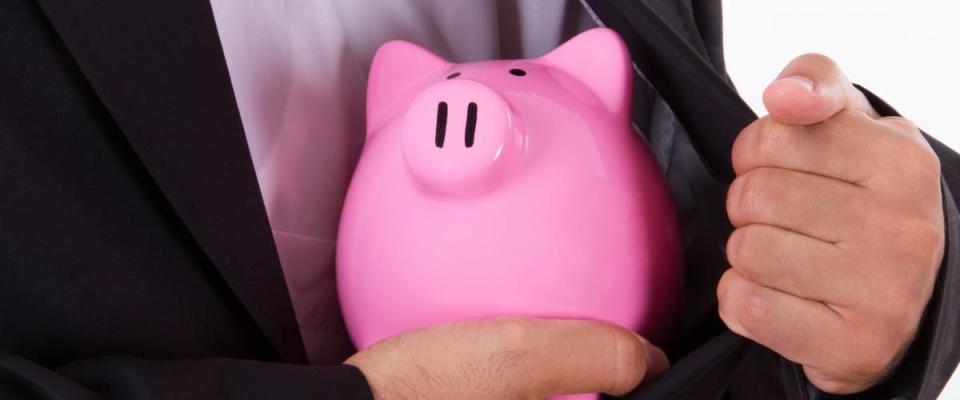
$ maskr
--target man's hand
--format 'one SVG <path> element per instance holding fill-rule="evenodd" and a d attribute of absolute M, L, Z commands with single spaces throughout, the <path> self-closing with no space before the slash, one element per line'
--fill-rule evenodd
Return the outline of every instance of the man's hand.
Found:
<path fill-rule="evenodd" d="M 567 320 L 539 320 L 523 318 L 503 318 L 491 320 L 449 323 L 388 338 L 350 357 L 345 363 L 358 367 L 365 375 L 376 399 L 538 399 L 565 394 L 600 392 L 617 395 L 626 393 L 667 368 L 668 362 L 663 352 L 632 332 L 613 325 L 599 322 Z"/>
<path fill-rule="evenodd" d="M 916 127 L 903 118 L 880 118 L 867 101 L 830 59 L 819 55 L 805 55 L 795 59 L 765 91 L 763 100 L 770 114 L 744 129 L 735 142 L 732 157 L 737 177 L 730 187 L 727 199 L 727 213 L 735 229 L 726 246 L 727 256 L 732 268 L 723 275 L 717 290 L 721 317 L 730 329 L 765 346 L 802 365 L 809 382 L 828 393 L 855 393 L 874 385 L 894 368 L 914 336 L 931 293 L 943 255 L 944 234 L 939 161 Z"/>

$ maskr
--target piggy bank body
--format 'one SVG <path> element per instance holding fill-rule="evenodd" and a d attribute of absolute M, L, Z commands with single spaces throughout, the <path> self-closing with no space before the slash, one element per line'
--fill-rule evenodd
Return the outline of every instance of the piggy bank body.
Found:
<path fill-rule="evenodd" d="M 345 200 L 337 246 L 338 293 L 349 333 L 359 349 L 394 334 L 449 321 L 507 316 L 598 319 L 628 327 L 656 340 L 668 330 L 679 292 L 681 265 L 675 214 L 659 167 L 630 122 L 631 64 L 626 48 L 611 30 L 597 29 L 585 32 L 539 59 L 490 61 L 453 65 L 408 42 L 390 42 L 381 47 L 374 60 L 368 85 L 366 142 Z"/>

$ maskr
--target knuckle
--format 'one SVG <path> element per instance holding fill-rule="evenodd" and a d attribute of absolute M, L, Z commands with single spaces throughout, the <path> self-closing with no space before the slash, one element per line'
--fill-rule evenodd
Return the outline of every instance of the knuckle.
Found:
<path fill-rule="evenodd" d="M 633 334 L 622 329 L 610 327 L 613 332 L 615 342 L 615 350 L 616 354 L 614 356 L 617 361 L 617 371 L 610 390 L 616 392 L 627 391 L 633 388 L 642 377 L 646 375 L 647 367 L 645 360 L 645 345 Z"/>
<path fill-rule="evenodd" d="M 758 212 L 757 207 L 764 203 L 757 198 L 760 196 L 760 185 L 756 182 L 757 178 L 756 170 L 755 169 L 737 178 L 739 185 L 737 192 L 737 197 L 734 201 L 738 220 L 742 223 L 753 220 L 756 216 Z"/>
<path fill-rule="evenodd" d="M 924 182 L 929 182 L 936 179 L 938 185 L 941 172 L 940 160 L 930 146 L 921 138 L 913 138 L 901 137 L 895 145 L 896 153 L 896 158 L 903 174 L 907 174 L 912 180 L 920 180 Z"/>
<path fill-rule="evenodd" d="M 862 111 L 855 109 L 844 108 L 837 112 L 830 118 L 831 122 L 840 125 L 848 125 L 852 122 L 866 122 L 872 119 Z"/>
<path fill-rule="evenodd" d="M 897 126 L 904 132 L 908 134 L 908 136 L 915 137 L 922 137 L 921 133 L 918 126 L 911 120 L 900 116 L 890 116 L 888 117 L 884 117 L 883 119 Z"/>
<path fill-rule="evenodd" d="M 939 188 L 939 181 L 942 174 L 942 167 L 940 159 L 932 149 L 927 145 L 923 145 L 923 149 L 925 157 L 921 163 L 923 170 L 928 172 L 930 177 Z"/>
<path fill-rule="evenodd" d="M 623 329 L 610 326 L 616 341 L 616 349 L 622 354 L 627 356 L 626 358 L 631 370 L 636 371 L 640 371 L 646 367 L 638 360 L 641 360 L 645 351 L 644 346 L 633 334 Z"/>
<path fill-rule="evenodd" d="M 760 243 L 763 241 L 761 237 L 760 227 L 756 225 L 746 225 L 735 230 L 728 239 L 726 248 L 728 261 L 731 266 L 746 275 L 753 276 L 758 263 L 763 257 L 758 250 L 764 248 Z"/>
<path fill-rule="evenodd" d="M 727 194 L 725 207 L 727 212 L 727 217 L 733 225 L 737 225 L 741 218 L 740 201 L 743 183 L 745 179 L 741 176 L 737 176 L 731 183 L 728 189 Z"/>
<path fill-rule="evenodd" d="M 741 173 L 757 167 L 773 165 L 779 158 L 780 150 L 784 147 L 786 141 L 793 140 L 794 127 L 777 122 L 768 115 L 753 122 L 740 132 L 734 142 L 731 154 L 733 165 L 736 171 Z"/>
<path fill-rule="evenodd" d="M 731 152 L 732 163 L 735 171 L 742 172 L 749 169 L 753 162 L 752 155 L 753 150 L 751 144 L 754 143 L 766 121 L 770 117 L 765 117 L 753 122 L 743 129 L 737 136 L 734 141 Z"/>
<path fill-rule="evenodd" d="M 751 182 L 753 186 L 754 195 L 759 197 L 754 200 L 761 204 L 765 204 L 772 201 L 777 202 L 786 198 L 790 193 L 783 184 L 785 177 L 782 170 L 775 168 L 760 168 L 753 171 Z"/>
<path fill-rule="evenodd" d="M 743 178 L 739 189 L 738 212 L 743 222 L 756 222 L 762 220 L 768 212 L 771 205 L 782 204 L 789 194 L 781 184 L 778 172 L 773 168 L 759 168 L 750 171 L 737 179 Z"/>
<path fill-rule="evenodd" d="M 902 268 L 928 268 L 935 267 L 938 262 L 939 249 L 944 240 L 944 234 L 940 225 L 918 218 L 902 217 L 892 217 L 888 224 L 887 232 L 888 238 L 885 242 L 892 243 L 891 250 L 897 263 Z"/>
<path fill-rule="evenodd" d="M 922 256 L 922 260 L 926 261 L 931 266 L 935 266 L 932 264 L 939 264 L 937 255 L 945 240 L 945 234 L 942 227 L 938 224 L 923 220 L 914 219 L 912 230 L 913 230 L 911 247 Z"/>
<path fill-rule="evenodd" d="M 734 284 L 732 276 L 728 270 L 718 285 L 718 310 L 723 321 L 734 321 L 740 326 L 752 334 L 756 328 L 765 326 L 769 318 L 770 309 L 768 303 L 758 291 L 748 285 Z"/>
<path fill-rule="evenodd" d="M 756 327 L 763 327 L 768 325 L 771 310 L 770 305 L 766 298 L 760 294 L 760 292 L 754 289 L 745 289 L 737 311 L 738 318 L 745 327 L 749 330 L 754 331 Z"/>
<path fill-rule="evenodd" d="M 919 275 L 913 271 L 908 271 L 904 269 L 897 269 L 904 272 L 896 273 L 899 279 L 887 279 L 883 282 L 875 284 L 881 293 L 876 296 L 871 296 L 878 304 L 874 306 L 878 315 L 878 320 L 884 323 L 879 327 L 886 332 L 899 332 L 904 328 L 903 324 L 914 319 L 914 315 L 918 315 L 922 311 L 925 300 L 924 292 L 927 285 L 920 282 Z M 897 301 L 884 300 L 881 296 L 888 297 Z"/>
<path fill-rule="evenodd" d="M 850 131 L 855 131 L 862 130 L 862 126 L 870 119 L 864 113 L 848 109 L 842 109 L 828 118 L 811 128 L 814 133 L 823 137 L 827 143 L 843 143 L 844 137 L 848 136 Z"/>
<path fill-rule="evenodd" d="M 915 146 L 915 154 L 913 154 L 913 164 L 915 167 L 918 178 L 922 179 L 926 182 L 939 186 L 939 180 L 942 172 L 940 161 L 938 157 L 929 146 L 924 144 Z"/>
<path fill-rule="evenodd" d="M 838 139 L 854 130 L 861 130 L 872 125 L 873 118 L 861 110 L 845 108 L 839 111 L 822 123 L 824 132 Z"/>
<path fill-rule="evenodd" d="M 757 174 L 752 173 L 745 175 L 741 188 L 739 202 L 739 211 L 742 218 L 746 221 L 754 221 L 760 213 L 759 207 L 761 207 L 763 203 L 759 197 L 762 195 L 761 191 L 762 185 L 757 184 Z"/>
<path fill-rule="evenodd" d="M 745 226 L 734 230 L 729 237 L 726 244 L 725 249 L 727 260 L 731 267 L 739 269 L 744 264 L 746 255 L 743 248 L 744 232 Z"/>
<path fill-rule="evenodd" d="M 718 312 L 723 320 L 729 320 L 732 316 L 730 312 L 731 296 L 733 296 L 732 290 L 734 289 L 732 283 L 731 272 L 727 271 L 721 278 L 717 286 Z"/>
<path fill-rule="evenodd" d="M 780 158 L 780 153 L 781 149 L 791 148 L 790 143 L 793 139 L 796 129 L 795 127 L 777 122 L 772 119 L 767 119 L 761 126 L 754 141 L 755 146 L 752 151 L 755 162 L 760 166 L 773 166 Z"/>

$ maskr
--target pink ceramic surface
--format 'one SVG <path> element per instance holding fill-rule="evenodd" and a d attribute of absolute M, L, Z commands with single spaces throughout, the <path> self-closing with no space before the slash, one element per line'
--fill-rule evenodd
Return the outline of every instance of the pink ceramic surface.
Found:
<path fill-rule="evenodd" d="M 382 45 L 374 58 L 368 83 L 366 143 L 348 192 L 341 219 L 337 251 L 337 276 L 340 301 L 351 337 L 359 349 L 398 333 L 447 321 L 505 316 L 600 319 L 628 327 L 656 340 L 667 334 L 678 295 L 681 269 L 677 227 L 669 194 L 655 160 L 630 123 L 631 61 L 623 42 L 609 29 L 595 29 L 583 33 L 541 58 L 452 64 L 411 43 L 396 41 Z"/>

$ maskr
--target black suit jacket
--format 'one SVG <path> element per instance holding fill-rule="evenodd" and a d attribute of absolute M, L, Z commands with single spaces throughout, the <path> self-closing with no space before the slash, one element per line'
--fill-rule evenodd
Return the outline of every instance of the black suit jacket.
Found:
<path fill-rule="evenodd" d="M 6 0 L 0 4 L 0 398 L 86 399 L 241 398 L 370 398 L 369 390 L 360 372 L 330 359 L 331 366 L 308 366 L 267 222 L 210 7 L 206 1 L 172 0 L 161 2 L 40 0 Z M 733 137 L 756 117 L 737 95 L 723 70 L 719 1 L 585 1 L 593 13 L 627 40 L 639 70 L 637 85 L 647 85 L 661 95 L 635 99 L 634 115 L 664 168 L 682 213 L 687 265 L 687 292 L 676 339 L 669 349 L 675 364 L 665 375 L 628 397 L 638 399 L 812 399 L 825 397 L 806 382 L 798 367 L 766 349 L 726 331 L 716 315 L 715 285 L 726 266 L 721 248 L 731 229 L 722 208 L 726 185 L 733 176 L 729 158 Z M 860 397 L 880 398 L 898 395 L 930 399 L 940 390 L 959 358 L 955 336 L 960 324 L 958 301 L 958 211 L 950 192 L 960 186 L 960 157 L 933 140 L 943 164 L 947 245 L 945 260 L 920 333 L 901 366 L 888 380 Z M 871 95 L 875 107 L 886 115 L 895 112 Z"/>

